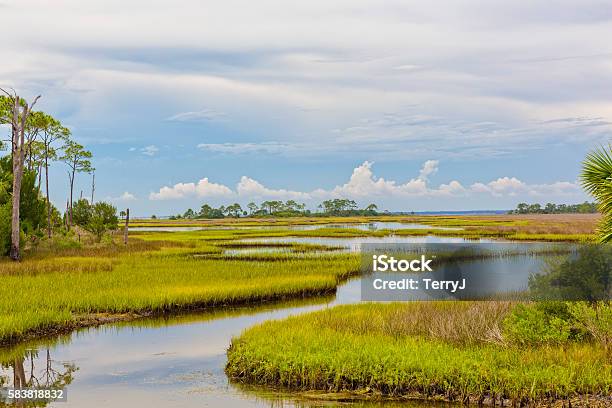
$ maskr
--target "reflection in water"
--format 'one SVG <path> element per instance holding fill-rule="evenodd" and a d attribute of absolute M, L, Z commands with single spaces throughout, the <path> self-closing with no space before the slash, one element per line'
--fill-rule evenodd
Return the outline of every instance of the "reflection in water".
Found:
<path fill-rule="evenodd" d="M 58 361 L 51 358 L 51 351 L 49 346 L 39 348 L 33 348 L 20 346 L 6 351 L 0 350 L 0 386 L 14 388 L 43 388 L 62 389 L 72 383 L 74 373 L 78 369 L 74 363 Z M 47 406 L 50 402 L 42 401 L 38 401 L 35 406 Z M 25 406 L 22 401 L 15 406 Z"/>
<path fill-rule="evenodd" d="M 299 393 L 282 390 L 273 389 L 269 387 L 248 385 L 237 383 L 232 383 L 238 393 L 243 394 L 245 398 L 251 398 L 257 400 L 262 406 L 277 407 L 285 407 L 289 406 L 299 408 L 326 407 L 333 407 L 340 406 L 354 408 L 414 408 L 418 407 L 423 408 L 459 407 L 459 404 L 453 404 L 446 402 L 388 399 L 383 399 L 373 400 L 365 398 L 360 398 L 354 394 L 311 392 L 305 392 Z"/>
<path fill-rule="evenodd" d="M 426 236 L 396 236 L 392 235 L 381 237 L 363 237 L 345 238 L 323 237 L 294 237 L 272 238 L 264 238 L 244 239 L 243 242 L 250 243 L 268 243 L 272 244 L 281 243 L 290 243 L 313 244 L 340 247 L 349 252 L 361 252 L 364 245 L 369 244 L 423 244 L 446 243 L 450 244 L 471 243 L 497 243 L 501 242 L 487 239 L 467 239 L 459 237 L 444 237 L 428 235 Z"/>
<path fill-rule="evenodd" d="M 254 407 L 287 406 L 299 407 L 344 405 L 370 407 L 418 406 L 422 407 L 441 406 L 418 402 L 411 403 L 358 401 L 353 403 L 343 402 L 324 402 L 310 395 L 307 399 L 300 395 L 244 387 L 231 384 L 225 375 L 226 351 L 233 337 L 252 326 L 265 321 L 323 309 L 340 304 L 357 303 L 361 297 L 360 278 L 345 282 L 338 287 L 335 296 L 238 308 L 234 308 L 145 319 L 81 330 L 53 340 L 43 340 L 0 350 L 0 377 L 5 383 L 55 381 L 68 386 L 68 402 L 52 402 L 48 406 L 61 408 L 84 407 L 111 407 L 115 408 L 140 407 Z M 516 267 L 508 267 L 508 273 L 516 273 Z M 530 263 L 534 257 L 525 257 Z"/>

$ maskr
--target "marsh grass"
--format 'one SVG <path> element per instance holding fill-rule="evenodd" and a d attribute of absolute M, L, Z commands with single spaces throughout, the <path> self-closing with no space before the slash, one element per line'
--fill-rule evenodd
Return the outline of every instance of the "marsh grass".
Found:
<path fill-rule="evenodd" d="M 427 302 L 421 303 L 364 304 L 339 307 L 283 320 L 268 322 L 247 330 L 239 337 L 234 339 L 228 353 L 227 373 L 237 381 L 278 386 L 301 390 L 319 390 L 329 392 L 349 392 L 396 397 L 411 396 L 477 402 L 493 397 L 522 402 L 547 399 L 561 399 L 580 394 L 608 395 L 612 390 L 612 372 L 609 357 L 602 348 L 588 342 L 521 347 L 508 344 L 503 338 L 501 324 L 513 304 L 505 302 Z"/>
<path fill-rule="evenodd" d="M 338 256 L 314 255 L 297 259 L 285 258 L 271 262 L 233 259 L 202 259 L 187 255 L 184 248 L 172 248 L 138 256 L 131 254 L 121 255 L 108 264 L 102 259 L 103 268 L 90 260 L 76 259 L 69 261 L 58 259 L 20 264 L 23 266 L 29 264 L 33 273 L 17 274 L 13 266 L 9 272 L 4 271 L 10 264 L 2 264 L 3 283 L 0 287 L 0 342 L 15 341 L 28 333 L 74 321 L 76 315 L 101 312 L 114 313 L 134 312 L 147 313 L 234 304 L 313 295 L 333 292 L 340 280 L 358 272 L 359 258 L 345 254 Z M 191 256 L 196 249 L 188 249 Z"/>

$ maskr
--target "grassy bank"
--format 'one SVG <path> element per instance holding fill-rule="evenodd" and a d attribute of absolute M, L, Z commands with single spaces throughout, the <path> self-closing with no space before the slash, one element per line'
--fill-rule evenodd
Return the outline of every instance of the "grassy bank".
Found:
<path fill-rule="evenodd" d="M 612 363 L 610 351 L 588 335 L 581 341 L 567 340 L 520 343 L 507 333 L 508 317 L 517 305 L 498 302 L 422 302 L 420 303 L 364 304 L 339 307 L 280 321 L 268 322 L 250 329 L 234 340 L 228 352 L 227 374 L 235 379 L 244 382 L 286 387 L 296 390 L 318 390 L 324 392 L 348 392 L 370 397 L 427 398 L 479 403 L 506 400 L 521 402 L 564 399 L 584 395 L 596 395 L 608 401 L 612 390 Z"/>
<path fill-rule="evenodd" d="M 79 251 L 73 249 L 65 251 L 69 254 L 60 257 L 38 256 L 16 264 L 5 261 L 0 264 L 2 283 L 0 287 L 0 342 L 14 342 L 30 334 L 48 331 L 60 326 L 78 326 L 80 322 L 88 323 L 92 314 L 149 313 L 299 297 L 334 292 L 339 280 L 357 272 L 359 259 L 355 256 L 346 254 L 305 253 L 295 259 L 281 254 L 262 259 L 234 256 L 208 258 L 209 255 L 221 255 L 221 248 L 193 243 L 187 246 L 162 247 L 156 250 L 133 252 L 126 251 L 119 246 L 116 254 L 110 256 L 108 248 L 99 249 L 102 256 L 93 255 L 97 250 L 86 248 L 82 250 L 87 256 L 77 255 Z"/>

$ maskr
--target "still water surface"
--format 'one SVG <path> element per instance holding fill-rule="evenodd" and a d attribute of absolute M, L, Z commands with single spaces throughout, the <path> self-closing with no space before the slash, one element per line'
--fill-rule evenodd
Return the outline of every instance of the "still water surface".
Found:
<path fill-rule="evenodd" d="M 155 232 L 172 232 L 208 230 L 248 229 L 257 229 L 272 230 L 277 229 L 294 230 L 298 231 L 303 230 L 315 230 L 323 228 L 338 228 L 355 229 L 369 231 L 375 231 L 385 229 L 393 230 L 410 229 L 429 229 L 452 230 L 459 230 L 462 228 L 433 226 L 424 224 L 392 222 L 377 222 L 360 223 L 358 224 L 344 223 L 301 225 L 264 225 L 260 226 L 256 225 L 250 226 L 213 225 L 207 226 L 175 226 L 129 227 L 130 231 Z"/>
<path fill-rule="evenodd" d="M 265 305 L 148 319 L 81 330 L 59 338 L 27 344 L 26 350 L 35 357 L 22 359 L 28 377 L 33 366 L 35 375 L 41 378 L 47 374 L 47 357 L 51 360 L 50 366 L 58 373 L 75 368 L 72 381 L 67 387 L 69 401 L 48 405 L 59 408 L 86 407 L 111 407 L 115 408 L 140 407 L 244 407 L 297 406 L 301 407 L 322 406 L 321 402 L 303 399 L 295 395 L 258 388 L 248 388 L 230 383 L 223 370 L 226 362 L 225 352 L 233 336 L 237 336 L 245 329 L 264 321 L 360 301 L 361 292 L 360 279 L 356 278 L 340 285 L 335 295 L 287 303 L 273 303 Z M 413 406 L 423 407 L 440 406 L 426 403 L 359 402 L 348 406 L 378 407 Z M 517 262 L 529 269 L 542 261 L 532 255 L 509 259 L 508 273 L 515 271 Z M 11 381 L 13 374 L 14 360 L 4 362 L 0 375 Z M 366 242 L 373 242 L 371 237 L 338 241 L 355 248 Z M 415 238 L 403 237 L 402 242 L 440 242 L 438 237 L 421 237 Z M 18 349 L 0 350 L 0 357 Z M 463 242 L 463 240 L 445 238 L 442 242 Z M 327 238 L 320 243 L 331 243 Z M 327 402 L 326 406 L 338 405 Z"/>

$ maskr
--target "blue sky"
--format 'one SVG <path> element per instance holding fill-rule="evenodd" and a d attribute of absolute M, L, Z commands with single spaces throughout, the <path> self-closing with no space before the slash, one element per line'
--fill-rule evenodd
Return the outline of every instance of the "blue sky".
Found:
<path fill-rule="evenodd" d="M 96 170 L 96 195 L 138 215 L 178 213 L 206 202 L 213 204 L 295 198 L 314 206 L 323 199 L 344 196 L 392 210 L 507 209 L 521 201 L 574 203 L 587 199 L 577 181 L 581 161 L 589 150 L 612 139 L 612 4 L 604 1 L 533 1 L 317 1 L 299 2 L 267 1 L 181 2 L 180 6 L 161 2 L 0 1 L 0 31 L 4 40 L 1 45 L 0 85 L 14 87 L 24 96 L 42 95 L 38 108 L 55 115 L 72 129 L 74 138 L 93 151 Z M 52 199 L 62 208 L 68 191 L 64 165 L 53 164 Z M 82 174 L 77 180 L 77 192 L 90 195 L 90 177 Z"/>

